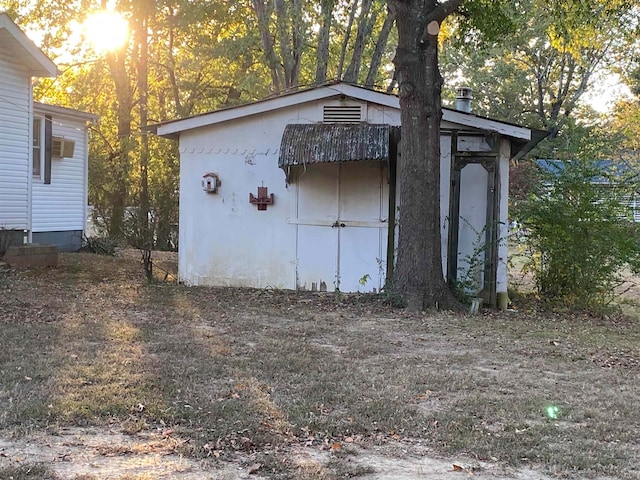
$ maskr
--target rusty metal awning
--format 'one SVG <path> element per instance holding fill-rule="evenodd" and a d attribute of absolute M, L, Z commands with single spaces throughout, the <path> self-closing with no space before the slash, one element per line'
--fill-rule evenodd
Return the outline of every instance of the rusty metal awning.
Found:
<path fill-rule="evenodd" d="M 380 161 L 387 161 L 389 157 L 391 132 L 392 126 L 384 124 L 288 124 L 285 128 L 282 138 L 278 166 L 283 167 L 319 163 L 375 160 Z"/>

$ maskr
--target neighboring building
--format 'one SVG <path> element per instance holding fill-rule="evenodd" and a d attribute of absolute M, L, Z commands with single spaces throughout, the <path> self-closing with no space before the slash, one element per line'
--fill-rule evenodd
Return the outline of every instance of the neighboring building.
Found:
<path fill-rule="evenodd" d="M 640 170 L 637 165 L 623 160 L 615 161 L 608 159 L 594 161 L 593 166 L 602 171 L 602 176 L 596 176 L 591 179 L 591 184 L 600 185 L 606 188 L 613 186 L 622 179 L 628 180 L 631 179 L 637 184 L 640 179 Z M 565 169 L 567 164 L 571 160 L 545 159 L 536 159 L 536 165 L 542 172 L 553 176 L 558 175 Z M 635 194 L 625 198 L 625 201 L 631 210 L 634 222 L 640 222 L 640 191 L 636 191 Z"/>
<path fill-rule="evenodd" d="M 401 153 L 399 99 L 395 96 L 348 84 L 334 83 L 267 98 L 261 101 L 155 125 L 157 135 L 179 139 L 180 168 L 179 279 L 189 285 L 234 286 L 347 292 L 380 291 L 393 267 L 397 235 L 398 192 L 395 183 L 395 164 Z M 442 123 L 441 160 L 442 264 L 450 282 L 467 275 L 470 263 L 477 270 L 470 273 L 486 301 L 495 304 L 496 292 L 507 292 L 507 256 L 506 237 L 509 160 L 541 139 L 540 132 L 454 110 L 445 110 Z M 488 246 L 475 254 L 478 244 L 488 240 Z"/>
<path fill-rule="evenodd" d="M 56 107 L 33 102 L 32 77 L 52 77 L 58 74 L 55 64 L 38 49 L 7 15 L 0 13 L 0 234 L 18 244 L 34 242 L 56 244 L 60 250 L 74 250 L 80 247 L 82 233 L 86 227 L 88 148 L 88 123 L 98 119 L 95 115 L 60 107 Z"/>
<path fill-rule="evenodd" d="M 87 228 L 88 208 L 88 125 L 98 119 L 95 115 L 66 108 L 38 103 L 34 103 L 34 121 L 31 205 L 31 230 L 33 243 L 43 243 L 57 245 L 59 251 L 76 251 L 81 247 L 83 235 Z M 48 123 L 52 123 L 49 135 Z M 38 149 L 38 139 L 41 145 Z"/>

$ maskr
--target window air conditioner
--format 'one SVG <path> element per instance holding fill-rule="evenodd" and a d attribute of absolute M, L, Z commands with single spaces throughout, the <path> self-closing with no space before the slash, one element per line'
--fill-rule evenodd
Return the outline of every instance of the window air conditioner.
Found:
<path fill-rule="evenodd" d="M 67 158 L 73 157 L 75 145 L 75 142 L 71 140 L 56 137 L 52 137 L 52 148 L 51 153 L 52 157 Z"/>

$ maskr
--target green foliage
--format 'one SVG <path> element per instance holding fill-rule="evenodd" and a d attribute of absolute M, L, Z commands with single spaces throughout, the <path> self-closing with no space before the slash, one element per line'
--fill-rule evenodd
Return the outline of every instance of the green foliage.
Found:
<path fill-rule="evenodd" d="M 444 44 L 442 59 L 444 78 L 455 79 L 456 85 L 450 85 L 451 90 L 462 82 L 475 90 L 473 110 L 482 115 L 550 130 L 552 138 L 567 127 L 572 118 L 590 121 L 593 114 L 583 103 L 585 94 L 593 92 L 597 79 L 613 71 L 619 72 L 625 68 L 620 59 L 625 58 L 624 65 L 637 40 L 638 8 L 625 9 L 624 2 L 535 0 L 528 0 L 520 2 L 497 2 L 495 6 L 484 9 L 483 1 L 464 2 L 465 13 L 462 19 L 456 17 L 452 23 L 453 32 Z M 504 36 L 504 29 L 511 33 Z M 490 27 L 481 27 L 487 22 Z"/>
<path fill-rule="evenodd" d="M 519 207 L 520 218 L 526 233 L 524 240 L 530 252 L 530 257 L 524 268 L 533 272 L 539 294 L 545 299 L 558 300 L 573 306 L 589 308 L 608 304 L 616 295 L 616 289 L 622 282 L 622 271 L 627 268 L 637 272 L 640 268 L 640 225 L 633 222 L 628 199 L 638 193 L 640 186 L 638 176 L 629 172 L 628 168 L 613 164 L 609 167 L 603 167 L 603 162 L 591 160 L 574 160 L 558 164 L 549 171 L 540 173 L 543 181 Z"/>
<path fill-rule="evenodd" d="M 485 263 L 485 255 L 489 247 L 486 241 L 486 237 L 487 229 L 486 224 L 480 231 L 476 228 L 464 217 L 459 218 L 467 227 L 471 231 L 476 235 L 475 239 L 473 243 L 473 249 L 471 253 L 465 255 L 463 259 L 463 265 L 458 267 L 457 279 L 453 287 L 453 291 L 458 300 L 466 304 L 470 304 L 480 291 L 482 287 L 481 278 Z"/>

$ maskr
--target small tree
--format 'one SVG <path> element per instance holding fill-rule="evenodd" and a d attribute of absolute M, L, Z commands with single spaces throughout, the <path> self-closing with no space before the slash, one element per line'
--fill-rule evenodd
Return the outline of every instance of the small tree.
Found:
<path fill-rule="evenodd" d="M 525 267 L 533 272 L 539 294 L 546 299 L 561 300 L 570 305 L 586 308 L 608 304 L 615 297 L 617 287 L 623 283 L 622 271 L 628 267 L 633 272 L 640 272 L 640 224 L 634 224 L 629 199 L 640 192 L 640 181 L 627 165 L 610 162 L 589 160 L 585 161 L 574 160 L 562 162 L 548 162 L 548 168 L 541 172 L 542 182 L 521 205 L 520 217 L 527 234 L 524 240 L 531 254 Z"/>

